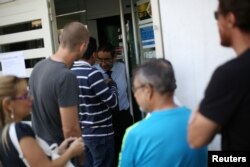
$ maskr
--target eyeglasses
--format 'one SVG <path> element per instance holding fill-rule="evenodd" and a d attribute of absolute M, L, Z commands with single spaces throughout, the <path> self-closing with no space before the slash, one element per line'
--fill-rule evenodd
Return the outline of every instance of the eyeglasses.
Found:
<path fill-rule="evenodd" d="M 215 19 L 218 20 L 220 12 L 219 11 L 215 11 L 214 14 Z"/>
<path fill-rule="evenodd" d="M 97 58 L 96 61 L 99 62 L 112 62 L 112 58 Z"/>
<path fill-rule="evenodd" d="M 132 90 L 134 94 L 137 90 L 145 87 L 145 84 L 143 84 L 141 85 L 136 87 L 132 87 Z"/>
<path fill-rule="evenodd" d="M 31 98 L 31 96 L 30 92 L 27 92 L 25 95 L 19 96 L 14 97 L 13 100 L 26 100 Z"/>

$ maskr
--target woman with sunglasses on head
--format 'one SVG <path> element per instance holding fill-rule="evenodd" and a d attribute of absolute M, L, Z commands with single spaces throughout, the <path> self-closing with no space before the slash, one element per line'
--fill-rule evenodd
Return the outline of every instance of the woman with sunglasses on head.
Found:
<path fill-rule="evenodd" d="M 20 78 L 13 76 L 1 76 L 0 79 L 0 128 L 1 132 L 0 145 L 0 159 L 4 167 L 23 167 L 27 166 L 34 167 L 62 167 L 66 165 L 69 160 L 73 157 L 82 153 L 84 149 L 84 144 L 81 138 L 70 138 L 65 140 L 58 148 L 58 152 L 61 156 L 55 160 L 51 160 L 51 157 L 48 157 L 40 146 L 32 129 L 29 125 L 21 122 L 23 118 L 27 116 L 31 112 L 32 104 L 32 98 L 29 93 L 27 87 L 27 82 L 24 78 Z M 11 126 L 15 129 L 17 140 L 19 144 L 23 156 L 22 158 L 18 152 L 18 149 L 15 145 L 9 131 Z M 73 143 L 69 145 L 70 141 Z"/>

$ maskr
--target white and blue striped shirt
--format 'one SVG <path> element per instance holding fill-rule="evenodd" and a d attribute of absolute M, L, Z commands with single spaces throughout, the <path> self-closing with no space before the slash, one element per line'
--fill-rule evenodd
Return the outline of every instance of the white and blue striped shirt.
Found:
<path fill-rule="evenodd" d="M 118 62 L 114 62 L 113 66 L 111 70 L 112 72 L 111 76 L 113 80 L 114 80 L 117 85 L 118 91 L 119 109 L 122 110 L 126 110 L 129 108 L 129 104 L 127 88 L 127 82 L 126 75 L 125 64 L 121 62 L 116 61 Z M 104 78 L 108 78 L 108 76 L 105 71 L 101 68 L 99 64 L 95 64 L 94 67 L 96 67 L 102 74 Z"/>
<path fill-rule="evenodd" d="M 103 76 L 97 69 L 93 67 L 88 63 L 84 61 L 80 60 L 80 61 L 75 62 L 71 70 L 73 71 L 77 78 L 79 85 L 80 92 L 79 95 L 79 103 L 80 109 L 79 114 L 80 122 L 82 130 L 82 137 L 102 137 L 112 135 L 114 134 L 113 130 L 112 121 L 112 117 L 111 112 L 108 108 L 114 108 L 117 104 L 117 90 L 116 85 L 112 85 L 112 88 L 109 88 L 104 82 Z"/>

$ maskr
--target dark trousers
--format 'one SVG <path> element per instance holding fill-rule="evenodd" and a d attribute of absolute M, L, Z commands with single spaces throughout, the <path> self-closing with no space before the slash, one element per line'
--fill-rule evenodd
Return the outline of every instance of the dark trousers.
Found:
<path fill-rule="evenodd" d="M 94 139 L 84 139 L 85 145 L 85 152 L 84 167 L 114 167 L 114 152 L 115 154 L 114 145 L 114 137 L 112 134 L 111 136 L 103 137 L 97 137 Z"/>
<path fill-rule="evenodd" d="M 121 150 L 122 143 L 123 137 L 127 128 L 133 124 L 133 120 L 131 115 L 129 111 L 129 109 L 125 110 L 118 111 L 120 110 L 112 111 L 113 122 L 113 126 L 115 134 L 114 133 L 115 145 L 115 163 L 117 167 L 119 160 L 119 154 Z"/>

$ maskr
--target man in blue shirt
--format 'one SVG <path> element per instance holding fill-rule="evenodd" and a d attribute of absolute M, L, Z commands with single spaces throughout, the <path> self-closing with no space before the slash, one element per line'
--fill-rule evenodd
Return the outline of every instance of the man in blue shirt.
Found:
<path fill-rule="evenodd" d="M 200 167 L 207 166 L 207 148 L 205 147 L 198 149 L 191 149 L 188 144 L 187 139 L 187 132 L 188 122 L 191 111 L 185 107 L 180 107 L 175 104 L 173 98 L 174 92 L 176 88 L 176 83 L 173 68 L 169 61 L 162 59 L 153 59 L 138 67 L 137 68 L 134 75 L 133 88 L 134 95 L 137 102 L 143 112 L 150 113 L 148 117 L 128 128 L 124 137 L 120 158 L 119 167 L 151 167 L 155 166 L 160 167 L 171 167 L 175 166 L 192 167 Z"/>

